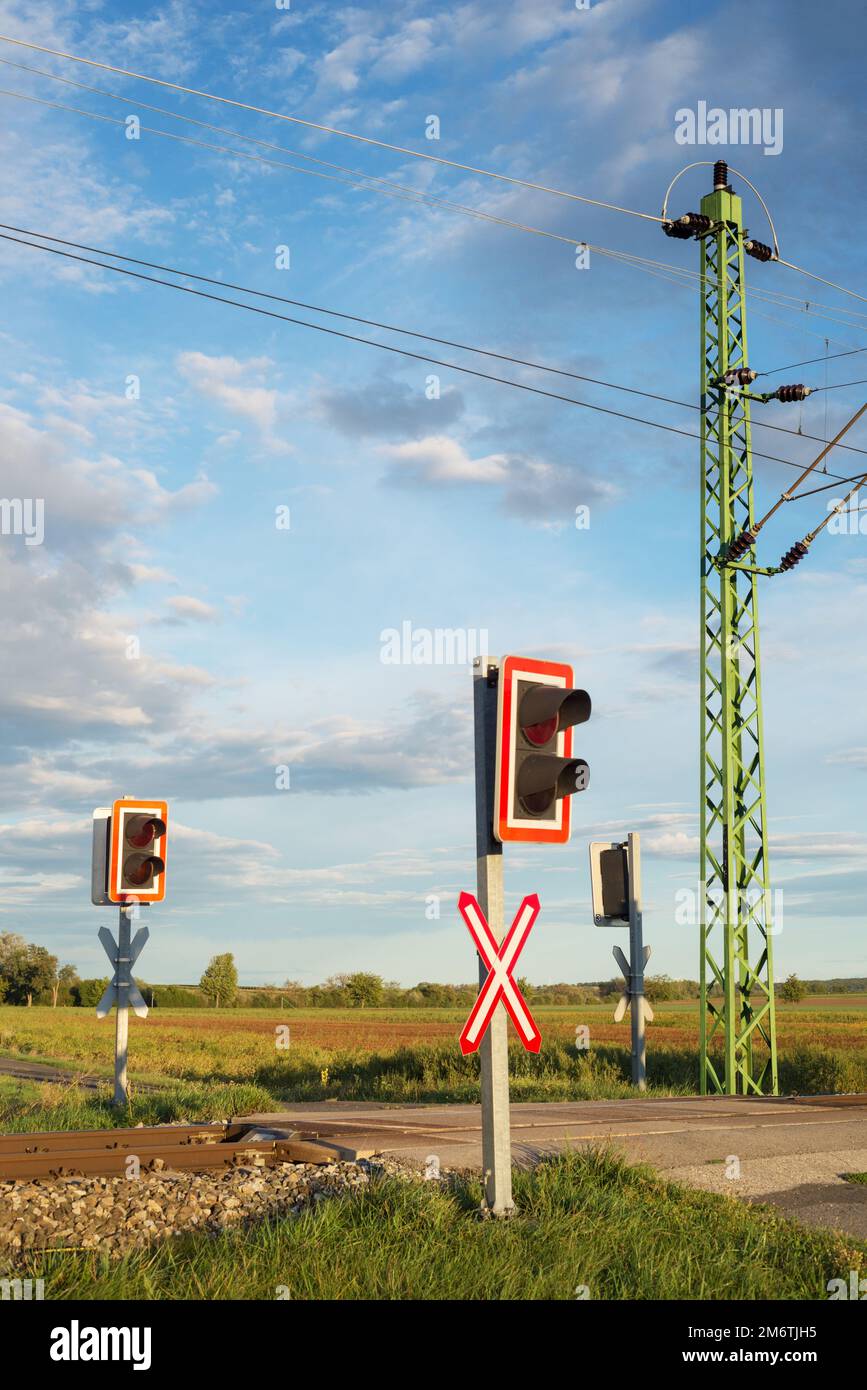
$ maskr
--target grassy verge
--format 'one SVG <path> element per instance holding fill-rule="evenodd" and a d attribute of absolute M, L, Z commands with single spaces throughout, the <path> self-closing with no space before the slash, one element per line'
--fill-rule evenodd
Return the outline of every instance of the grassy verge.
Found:
<path fill-rule="evenodd" d="M 133 1072 L 133 1123 L 175 1119 L 212 1119 L 309 1101 L 371 1101 L 386 1104 L 479 1102 L 479 1057 L 462 1057 L 452 1045 L 420 1044 L 372 1053 L 298 1046 L 288 1055 L 247 1068 L 213 1066 L 210 1075 Z M 544 1102 L 636 1098 L 631 1083 L 631 1062 L 629 1050 L 606 1044 L 582 1053 L 555 1038 L 536 1056 L 517 1046 L 510 1048 L 510 1090 L 512 1102 Z M 104 1099 L 112 1091 L 109 1080 L 95 1092 L 59 1084 L 21 1081 L 0 1075 L 0 1130 L 92 1127 L 127 1122 L 108 1115 Z M 780 1060 L 781 1094 L 817 1094 L 867 1089 L 867 1067 L 860 1060 L 824 1048 L 801 1049 Z M 648 1097 L 697 1094 L 698 1052 L 686 1047 L 660 1050 L 648 1057 Z M 136 1081 L 160 1087 L 156 1091 L 135 1090 Z"/>
<path fill-rule="evenodd" d="M 218 1011 L 157 1009 L 145 1020 L 132 1019 L 130 1045 L 133 1080 L 167 1087 L 253 1087 L 267 1093 L 270 1105 L 331 1099 L 391 1103 L 457 1103 L 478 1099 L 478 1057 L 462 1057 L 456 1044 L 464 1014 L 451 1010 L 234 1010 Z M 518 1101 L 611 1099 L 632 1094 L 628 1023 L 613 1025 L 610 1006 L 589 1006 L 585 1009 L 542 1008 L 538 1016 L 545 1040 L 539 1055 L 527 1054 L 514 1039 L 510 1062 L 513 1098 Z M 864 1026 L 867 1011 L 801 1011 L 781 1008 L 780 1083 L 782 1092 L 806 1094 L 867 1090 L 867 1050 Z M 79 1069 L 109 1078 L 113 1052 L 113 1028 L 84 1010 L 0 1007 L 0 1054 L 52 1062 L 73 1072 Z M 648 1040 L 648 1081 L 652 1094 L 695 1094 L 699 1077 L 697 1010 L 661 1005 Z M 581 1021 L 591 1027 L 590 1049 L 577 1048 L 575 1027 Z"/>
<path fill-rule="evenodd" d="M 218 1300 L 223 1299 L 482 1299 L 575 1299 L 584 1285 L 592 1299 L 824 1299 L 829 1279 L 867 1272 L 867 1245 L 836 1234 L 802 1228 L 769 1209 L 741 1204 L 733 1198 L 683 1189 L 602 1149 L 568 1154 L 516 1175 L 515 1195 L 520 1214 L 506 1223 L 477 1220 L 480 1186 L 470 1179 L 447 1191 L 438 1184 L 383 1179 L 362 1195 L 331 1200 L 298 1219 L 277 1221 L 217 1237 L 189 1236 L 112 1262 L 95 1254 L 40 1255 L 31 1259 L 25 1274 L 45 1280 L 45 1298 Z"/>
<path fill-rule="evenodd" d="M 80 1130 L 119 1127 L 187 1120 L 191 1122 L 219 1120 L 242 1114 L 273 1108 L 273 1099 L 267 1091 L 253 1085 L 191 1084 L 176 1083 L 167 1085 L 163 1092 L 134 1094 L 127 1109 L 118 1112 L 112 1105 L 113 1085 L 107 1084 L 95 1091 L 57 1083 L 31 1082 L 0 1076 L 0 1133 L 19 1133 L 46 1130 Z"/>

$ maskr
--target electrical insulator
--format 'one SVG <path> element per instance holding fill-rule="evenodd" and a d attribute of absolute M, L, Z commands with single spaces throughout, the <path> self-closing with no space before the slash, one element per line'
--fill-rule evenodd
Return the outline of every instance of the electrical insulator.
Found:
<path fill-rule="evenodd" d="M 736 384 L 743 386 L 749 385 L 756 380 L 758 374 L 755 370 L 748 368 L 741 368 L 727 371 L 719 380 L 718 384 L 723 384 L 727 386 L 732 386 Z"/>
<path fill-rule="evenodd" d="M 756 532 L 747 527 L 729 547 L 726 558 L 731 562 L 741 559 L 756 541 Z"/>
<path fill-rule="evenodd" d="M 743 367 L 738 369 L 731 369 L 709 383 L 711 387 L 730 387 L 739 386 L 744 387 L 750 385 L 756 380 L 758 373 L 752 369 Z"/>
<path fill-rule="evenodd" d="M 691 230 L 696 236 L 700 236 L 708 231 L 712 224 L 712 220 L 707 214 L 693 213 L 688 213 L 687 216 Z"/>
<path fill-rule="evenodd" d="M 744 243 L 744 250 L 751 256 L 762 262 L 766 262 L 772 259 L 774 254 L 773 250 L 770 246 L 755 240 L 746 240 Z"/>
<path fill-rule="evenodd" d="M 663 223 L 663 229 L 666 235 L 679 239 L 686 239 L 694 235 L 699 236 L 707 232 L 713 224 L 710 217 L 704 214 L 690 212 L 673 221 Z"/>
<path fill-rule="evenodd" d="M 780 564 L 781 570 L 786 571 L 795 567 L 808 552 L 809 546 L 805 541 L 801 540 L 795 543 L 785 554 L 782 558 Z"/>
<path fill-rule="evenodd" d="M 803 401 L 811 392 L 812 389 L 803 384 L 790 384 L 780 386 L 775 393 L 776 398 L 782 402 L 788 402 Z"/>
<path fill-rule="evenodd" d="M 676 221 L 662 223 L 663 231 L 667 236 L 678 239 L 687 239 L 692 235 L 692 231 L 685 219 L 680 219 Z"/>
<path fill-rule="evenodd" d="M 728 183 L 728 170 L 727 161 L 719 160 L 714 163 L 714 190 L 725 189 Z"/>

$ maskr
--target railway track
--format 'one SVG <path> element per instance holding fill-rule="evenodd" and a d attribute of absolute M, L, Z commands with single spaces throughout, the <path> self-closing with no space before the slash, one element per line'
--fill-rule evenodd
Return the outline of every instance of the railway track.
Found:
<path fill-rule="evenodd" d="M 131 1158 L 137 1160 L 140 1172 L 201 1171 L 240 1166 L 273 1166 L 283 1163 L 327 1163 L 353 1160 L 371 1155 L 373 1149 L 357 1149 L 321 1140 L 315 1132 L 273 1128 L 251 1123 L 230 1122 L 226 1123 L 51 1132 L 0 1135 L 0 1181 L 69 1178 L 84 1176 L 126 1176 Z"/>

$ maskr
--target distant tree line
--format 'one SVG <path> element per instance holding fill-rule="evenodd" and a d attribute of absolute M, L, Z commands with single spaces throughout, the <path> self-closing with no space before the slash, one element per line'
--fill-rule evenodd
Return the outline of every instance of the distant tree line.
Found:
<path fill-rule="evenodd" d="M 310 987 L 290 978 L 280 986 L 239 986 L 234 956 L 229 952 L 213 956 L 197 985 L 138 983 L 149 1007 L 200 1008 L 471 1008 L 478 992 L 478 983 L 452 984 L 422 981 L 408 989 L 371 972 L 337 973 Z M 0 1003 L 28 1006 L 35 1004 L 95 1008 L 109 982 L 107 977 L 80 979 L 73 965 L 60 965 L 45 947 L 26 942 L 21 935 L 0 932 Z M 583 984 L 561 983 L 537 986 L 522 978 L 518 982 L 530 1005 L 585 1005 L 620 995 L 624 981 L 619 977 Z M 794 1004 L 807 996 L 867 992 L 867 978 L 804 980 L 792 974 L 775 988 L 781 999 Z M 698 982 L 660 974 L 645 977 L 645 989 L 650 1002 L 697 999 L 701 991 Z"/>
<path fill-rule="evenodd" d="M 75 1002 L 73 992 L 79 981 L 74 965 L 59 966 L 58 959 L 44 947 L 30 943 L 17 933 L 3 932 L 0 936 L 0 1002 L 28 1006 L 35 1004 L 68 1005 Z"/>

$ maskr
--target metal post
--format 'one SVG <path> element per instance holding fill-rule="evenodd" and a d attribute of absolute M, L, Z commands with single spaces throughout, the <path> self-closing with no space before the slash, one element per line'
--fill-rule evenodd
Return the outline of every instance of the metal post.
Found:
<path fill-rule="evenodd" d="M 701 239 L 702 360 L 701 471 L 701 684 L 702 688 L 700 842 L 701 883 L 700 1040 L 700 1093 L 759 1095 L 778 1091 L 773 953 L 764 774 L 760 646 L 756 574 L 725 563 L 729 545 L 754 523 L 749 398 L 721 384 L 726 373 L 748 367 L 742 205 L 728 184 L 725 164 L 716 165 L 714 191 L 701 200 L 701 212 L 710 218 L 711 228 Z M 747 564 L 755 563 L 754 547 L 749 548 Z"/>
<path fill-rule="evenodd" d="M 642 904 L 640 873 L 640 841 L 638 833 L 629 833 L 627 847 L 629 891 L 630 971 L 629 987 L 631 1010 L 632 1071 L 633 1085 L 642 1091 L 646 1089 L 646 1054 L 644 977 L 645 955 L 643 943 Z"/>
<path fill-rule="evenodd" d="M 127 1062 L 128 1058 L 128 1017 L 131 944 L 130 931 L 130 910 L 123 904 L 119 907 L 118 948 L 116 966 L 117 993 L 116 998 L 116 1032 L 114 1104 L 126 1106 L 128 1102 Z"/>
<path fill-rule="evenodd" d="M 493 836 L 493 809 L 498 682 L 499 665 L 495 658 L 484 656 L 473 660 L 475 750 L 477 871 L 477 900 L 499 946 L 503 937 L 503 847 Z M 480 1046 L 482 1131 L 482 1151 L 486 1210 L 493 1216 L 509 1216 L 514 1210 L 512 1195 L 507 1024 L 505 1011 L 500 1003 L 496 1009 Z M 480 986 L 487 980 L 487 968 L 479 957 Z"/>

